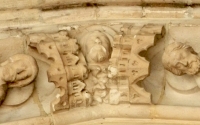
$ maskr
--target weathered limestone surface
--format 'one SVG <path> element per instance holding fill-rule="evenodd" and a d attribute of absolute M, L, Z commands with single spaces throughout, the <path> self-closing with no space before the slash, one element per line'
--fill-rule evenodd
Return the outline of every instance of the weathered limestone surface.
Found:
<path fill-rule="evenodd" d="M 0 124 L 5 125 L 25 125 L 29 124 L 40 125 L 98 125 L 102 124 L 109 125 L 121 125 L 125 124 L 130 125 L 134 124 L 141 125 L 200 125 L 200 101 L 199 60 L 200 46 L 199 42 L 200 38 L 199 34 L 200 30 L 200 0 L 99 0 L 7 0 L 0 0 L 0 91 Z M 180 50 L 180 55 L 176 53 L 169 56 L 179 60 L 178 64 L 170 67 L 164 66 L 162 59 L 166 49 L 170 44 L 175 45 L 172 43 L 181 43 L 186 49 Z M 31 70 L 34 64 L 28 63 L 18 55 L 17 62 L 14 58 L 17 54 L 22 54 L 25 58 L 31 56 L 37 63 L 38 71 Z M 178 74 L 174 73 L 171 68 L 181 69 L 182 73 Z M 31 78 L 31 81 L 21 85 L 21 81 L 25 81 Z M 197 69 L 194 73 L 191 69 Z"/>
<path fill-rule="evenodd" d="M 169 125 L 173 124 L 177 125 L 186 124 L 191 125 L 189 124 L 199 125 L 199 115 L 195 115 L 199 113 L 199 108 L 182 107 L 172 106 L 137 106 L 137 105 L 134 107 L 129 105 L 129 106 L 125 105 L 117 106 L 112 107 L 107 105 L 103 105 L 105 106 L 100 106 L 89 108 L 77 109 L 66 112 L 62 112 L 52 115 L 44 117 L 37 117 L 29 119 L 1 124 L 4 125 L 24 125 L 29 123 L 33 123 L 37 125 L 43 124 L 52 125 L 50 124 L 57 125 L 65 125 L 66 123 L 74 125 L 78 124 L 82 125 L 91 124 L 115 124 L 122 124 L 126 123 L 127 124 L 131 124 L 135 123 L 143 125 L 149 124 L 156 125 Z M 104 108 L 109 108 L 109 112 L 107 109 Z M 190 115 L 188 117 L 188 114 L 192 114 Z M 130 111 L 134 111 L 135 112 L 130 112 Z M 123 117 L 119 117 L 119 115 L 121 116 Z"/>
<path fill-rule="evenodd" d="M 115 20 L 113 23 L 117 20 L 126 21 L 126 22 L 132 20 L 131 22 L 135 22 L 141 19 L 140 22 L 153 22 L 152 19 L 158 23 L 168 23 L 173 22 L 183 24 L 181 23 L 187 24 L 187 22 L 191 24 L 197 24 L 200 16 L 198 5 L 197 7 L 185 6 L 180 8 L 178 7 L 155 7 L 127 6 L 101 6 L 95 7 L 85 7 L 73 8 L 53 10 L 47 10 L 49 11 L 38 9 L 32 9 L 10 10 L 1 10 L 0 17 L 0 28 L 5 29 L 21 29 L 26 28 L 27 30 L 33 27 L 37 28 L 39 31 L 40 26 L 42 31 L 42 29 L 46 28 L 42 26 L 47 26 L 52 27 L 49 29 L 58 29 L 62 27 L 62 25 L 71 24 L 78 22 L 85 23 L 81 21 L 88 21 L 92 22 L 97 21 Z"/>

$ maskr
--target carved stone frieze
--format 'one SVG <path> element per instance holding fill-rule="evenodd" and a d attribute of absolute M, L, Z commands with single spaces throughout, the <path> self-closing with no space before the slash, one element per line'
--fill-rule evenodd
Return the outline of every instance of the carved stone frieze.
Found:
<path fill-rule="evenodd" d="M 145 58 L 140 55 L 141 51 L 146 51 L 151 46 L 153 46 L 156 34 L 162 34 L 162 26 L 152 25 L 146 25 L 139 27 L 135 27 L 130 24 L 121 26 L 120 32 L 117 32 L 109 26 L 97 25 L 87 27 L 83 27 L 78 30 L 76 34 L 74 34 L 70 31 L 59 31 L 58 33 L 44 34 L 30 34 L 28 40 L 27 39 L 29 47 L 37 50 L 39 54 L 42 54 L 46 56 L 48 60 L 51 60 L 50 67 L 47 73 L 49 81 L 55 82 L 56 87 L 60 89 L 60 91 L 57 95 L 51 106 L 53 112 L 62 109 L 66 109 L 79 107 L 94 106 L 103 103 L 113 104 L 126 103 L 145 103 L 150 104 L 151 102 L 150 94 L 140 87 L 136 85 L 148 75 L 149 63 Z"/>
<path fill-rule="evenodd" d="M 200 1 L 196 0 L 112 0 L 0 0 L 0 76 L 0 125 L 27 125 L 31 124 L 38 125 L 98 125 L 102 124 L 107 125 L 130 125 L 134 124 L 141 125 L 179 125 L 183 124 L 200 125 L 200 92 L 200 33 Z"/>

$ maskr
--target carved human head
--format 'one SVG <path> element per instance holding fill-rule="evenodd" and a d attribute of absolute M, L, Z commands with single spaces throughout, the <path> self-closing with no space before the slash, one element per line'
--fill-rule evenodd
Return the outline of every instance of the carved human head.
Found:
<path fill-rule="evenodd" d="M 1 79 L 8 84 L 9 87 L 20 87 L 25 86 L 32 82 L 35 78 L 37 75 L 38 71 L 38 67 L 36 62 L 34 58 L 28 55 L 22 54 L 18 54 L 8 58 L 10 59 L 6 61 L 1 64 L 2 68 L 1 73 Z"/>
<path fill-rule="evenodd" d="M 106 60 L 110 57 L 111 49 L 110 41 L 108 37 L 107 38 L 106 34 L 100 31 L 92 31 L 94 32 L 90 32 L 86 35 L 84 40 L 82 44 L 82 50 L 84 55 L 85 55 L 88 62 L 102 62 Z"/>
<path fill-rule="evenodd" d="M 164 68 L 176 75 L 181 75 L 185 74 L 192 75 L 197 74 L 199 72 L 200 64 L 200 59 L 197 54 L 193 49 L 192 47 L 183 43 L 178 42 L 174 42 L 174 43 L 169 44 L 166 48 L 163 55 L 162 60 Z"/>

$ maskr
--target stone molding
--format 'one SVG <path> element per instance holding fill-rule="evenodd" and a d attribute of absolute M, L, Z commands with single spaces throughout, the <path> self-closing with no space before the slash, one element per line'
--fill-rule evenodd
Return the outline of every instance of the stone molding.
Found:
<path fill-rule="evenodd" d="M 187 124 L 198 125 L 200 124 L 199 117 L 197 114 L 199 114 L 200 108 L 196 107 L 196 108 L 187 107 L 169 106 L 156 106 L 152 105 L 148 106 L 142 105 L 137 105 L 133 106 L 127 105 L 116 106 L 103 105 L 96 107 L 82 108 L 84 109 L 79 110 L 71 110 L 67 112 L 59 112 L 55 114 L 52 114 L 48 116 L 39 117 L 11 122 L 0 124 L 3 125 L 25 125 L 29 124 L 40 125 L 40 124 L 47 125 L 88 125 L 92 124 L 97 125 L 103 124 L 110 125 L 118 123 L 119 124 L 128 124 L 148 125 L 178 125 Z M 105 108 L 105 107 L 110 109 L 109 113 Z M 119 117 L 123 116 L 123 118 Z M 129 112 L 132 111 L 134 112 Z M 169 113 L 172 112 L 174 113 Z"/>
<path fill-rule="evenodd" d="M 169 44 L 179 42 L 192 47 L 195 51 L 196 57 L 200 52 L 199 48 L 200 16 L 199 0 L 164 0 L 160 1 L 156 0 L 117 0 L 113 1 L 99 0 L 76 0 L 72 1 L 58 0 L 31 0 L 11 1 L 0 0 L 0 40 L 2 49 L 6 47 L 9 49 L 0 52 L 1 62 L 4 62 L 8 58 L 20 53 L 33 56 L 36 60 L 40 71 L 36 71 L 33 80 L 31 78 L 32 86 L 24 92 L 27 96 L 16 101 L 11 99 L 12 93 L 2 105 L 0 109 L 0 125 L 25 125 L 30 124 L 41 125 L 95 125 L 106 124 L 104 125 L 125 124 L 130 125 L 134 123 L 140 125 L 174 125 L 189 124 L 196 125 L 200 124 L 200 115 L 199 101 L 200 84 L 197 72 L 192 73 L 187 71 L 184 67 L 196 68 L 192 66 L 182 64 L 183 73 L 179 76 L 168 69 L 162 65 L 162 55 Z M 105 45 L 92 48 L 90 45 L 97 46 L 93 42 Z M 110 86 L 104 84 L 108 81 L 118 86 Z M 13 116 L 13 110 L 20 114 L 20 116 Z M 30 110 L 34 110 L 26 115 L 25 112 Z M 89 84 L 95 82 L 91 89 Z M 92 80 L 88 79 L 88 75 L 92 76 Z M 6 115 L 6 112 L 12 114 L 11 116 Z M 13 81 L 12 76 L 8 81 Z M 14 46 L 9 48 L 9 44 Z M 121 95 L 128 96 L 122 98 Z"/>

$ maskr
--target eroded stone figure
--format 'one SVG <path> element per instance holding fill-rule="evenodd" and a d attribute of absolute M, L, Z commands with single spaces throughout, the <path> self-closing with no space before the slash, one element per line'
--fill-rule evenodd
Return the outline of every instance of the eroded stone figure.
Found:
<path fill-rule="evenodd" d="M 2 63 L 1 62 L 0 73 L 0 101 L 2 104 L 6 96 L 7 89 L 10 88 L 17 88 L 22 89 L 22 87 L 29 86 L 33 81 L 36 77 L 38 72 L 38 67 L 36 62 L 34 58 L 28 55 L 22 54 L 18 54 L 11 57 L 6 61 Z M 29 93 L 29 94 L 32 93 L 32 89 L 31 89 Z M 32 84 L 30 88 L 35 87 Z M 7 101 L 6 99 L 6 103 L 8 103 L 11 101 Z M 25 94 L 27 93 L 22 93 Z M 12 99 L 15 100 L 17 99 Z M 20 96 L 19 98 L 21 98 Z"/>
<path fill-rule="evenodd" d="M 200 90 L 200 79 L 199 75 L 200 67 L 200 59 L 198 55 L 191 46 L 184 44 L 186 43 L 177 42 L 173 42 L 166 47 L 162 57 L 162 62 L 165 69 L 170 72 L 165 72 L 166 86 L 167 88 L 165 93 L 169 95 L 170 94 L 176 92 L 177 94 L 173 96 L 178 96 L 179 93 L 180 94 L 183 96 L 181 98 L 187 97 L 183 95 L 191 95 L 195 96 Z M 165 101 L 166 100 L 162 101 L 165 102 Z"/>
<path fill-rule="evenodd" d="M 81 47 L 82 47 L 82 51 L 86 58 L 88 63 L 94 62 L 98 63 L 96 62 L 102 62 L 108 60 L 110 56 L 111 52 L 111 47 L 109 39 L 103 32 L 99 31 L 93 31 L 95 32 L 90 32 L 86 35 L 85 35 L 83 39 L 80 43 Z"/>
<path fill-rule="evenodd" d="M 88 86 L 92 86 L 90 90 L 90 94 L 91 92 L 93 96 L 93 104 L 102 103 L 107 94 L 108 89 L 107 91 L 106 85 L 108 82 L 108 70 L 107 72 L 109 58 L 110 58 L 112 47 L 111 49 L 111 44 L 109 39 L 105 33 L 99 30 L 96 30 L 92 32 L 89 32 L 84 36 L 80 42 L 81 49 L 85 58 L 86 58 L 87 63 L 88 67 L 91 72 L 91 73 L 90 77 L 88 81 L 86 81 Z"/>
<path fill-rule="evenodd" d="M 166 48 L 162 58 L 163 66 L 169 71 L 176 75 L 184 75 L 182 74 L 194 75 L 198 73 L 200 69 L 200 59 L 196 52 L 194 51 L 192 47 L 183 43 L 178 42 L 174 42 L 167 46 L 167 48 Z"/>

